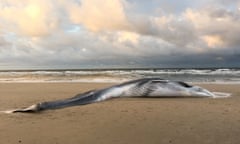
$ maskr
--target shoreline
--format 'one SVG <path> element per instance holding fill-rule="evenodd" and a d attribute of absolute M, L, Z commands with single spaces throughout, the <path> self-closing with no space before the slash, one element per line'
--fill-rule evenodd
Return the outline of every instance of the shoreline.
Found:
<path fill-rule="evenodd" d="M 156 77 L 171 80 L 184 81 L 189 83 L 193 82 L 194 83 L 221 83 L 225 84 L 226 83 L 233 84 L 235 83 L 240 84 L 240 78 L 239 80 L 240 73 L 240 69 L 226 68 L 208 68 L 204 69 L 190 68 L 168 69 L 157 69 L 152 69 L 116 69 L 94 70 L 73 70 L 69 69 L 63 70 L 51 70 L 53 71 L 45 70 L 40 70 L 30 71 L 26 70 L 18 71 L 10 71 L 0 72 L 0 83 L 10 83 L 14 82 L 23 83 L 36 83 L 45 82 L 50 83 L 67 82 L 82 83 L 80 82 L 101 83 L 109 83 L 122 82 L 135 79 L 144 78 Z"/>
<path fill-rule="evenodd" d="M 89 81 L 85 80 L 87 81 L 0 81 L 0 84 L 15 84 L 13 83 L 22 84 L 29 84 L 27 83 L 34 84 L 40 83 L 43 84 L 49 84 L 53 83 L 58 84 L 56 83 L 63 84 L 79 83 L 82 84 L 80 83 L 96 84 L 118 84 L 129 81 L 127 80 L 123 80 L 119 82 L 120 81 Z M 209 85 L 207 84 L 216 85 L 240 85 L 240 81 L 234 82 L 227 82 L 229 81 L 223 82 L 225 81 L 219 82 L 189 82 L 183 81 L 186 83 L 188 83 L 194 85 Z"/>
<path fill-rule="evenodd" d="M 2 143 L 14 144 L 19 143 L 30 144 L 34 143 L 38 144 L 55 143 L 62 144 L 66 143 L 77 144 L 81 143 L 118 144 L 131 143 L 146 144 L 144 143 L 152 144 L 159 143 L 210 144 L 214 143 L 223 144 L 238 144 L 240 140 L 239 136 L 240 130 L 239 106 L 240 98 L 240 84 L 197 84 L 212 91 L 228 92 L 232 93 L 232 97 L 220 99 L 204 98 L 120 98 L 83 106 L 78 106 L 55 110 L 51 110 L 35 114 L 0 114 L 0 138 Z M 0 83 L 0 110 L 7 110 L 31 105 L 40 102 L 60 99 L 72 97 L 77 94 L 93 89 L 98 89 L 110 86 L 114 83 Z"/>

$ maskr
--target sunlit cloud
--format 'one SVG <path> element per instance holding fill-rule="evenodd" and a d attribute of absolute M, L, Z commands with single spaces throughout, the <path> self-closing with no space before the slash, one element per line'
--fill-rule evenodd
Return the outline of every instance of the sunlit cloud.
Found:
<path fill-rule="evenodd" d="M 124 31 L 120 32 L 116 35 L 118 35 L 118 42 L 122 43 L 125 42 L 129 42 L 134 44 L 138 44 L 139 42 L 139 34 L 131 32 L 127 32 Z"/>
<path fill-rule="evenodd" d="M 107 0 L 103 1 L 95 0 L 82 0 L 81 3 L 69 3 L 67 9 L 69 13 L 70 19 L 73 23 L 77 24 L 81 24 L 85 26 L 88 29 L 92 31 L 111 30 L 117 30 L 126 29 L 129 25 L 124 9 L 124 1 L 122 0 Z"/>
<path fill-rule="evenodd" d="M 240 12 L 239 10 L 240 2 L 232 0 L 228 2 L 224 0 L 219 1 L 215 0 L 192 1 L 184 0 L 180 2 L 173 3 L 160 0 L 158 1 L 116 0 L 61 0 L 57 1 L 53 0 L 1 0 L 0 5 L 0 65 L 3 63 L 13 65 L 75 65 L 79 66 L 86 65 L 106 65 L 111 64 L 122 65 L 127 64 L 150 65 L 169 65 L 178 65 L 178 62 L 186 63 L 185 58 L 192 58 L 193 64 L 202 61 L 217 61 L 230 60 L 240 54 L 240 41 L 239 37 L 240 29 Z"/>
<path fill-rule="evenodd" d="M 206 35 L 208 36 L 203 36 L 202 38 L 207 45 L 208 47 L 213 48 L 222 47 L 223 45 L 223 40 L 221 40 L 221 39 L 218 35 L 214 35 L 210 36 Z"/>

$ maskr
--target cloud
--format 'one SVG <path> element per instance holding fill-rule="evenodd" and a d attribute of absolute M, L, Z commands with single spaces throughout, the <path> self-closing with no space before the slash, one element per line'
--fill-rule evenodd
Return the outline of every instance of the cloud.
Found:
<path fill-rule="evenodd" d="M 124 31 L 119 32 L 117 33 L 118 37 L 117 35 L 118 39 L 118 42 L 122 43 L 125 42 L 129 42 L 133 44 L 138 44 L 140 35 L 136 33 Z"/>
<path fill-rule="evenodd" d="M 111 30 L 118 30 L 125 29 L 129 27 L 129 25 L 124 9 L 124 0 L 107 0 L 103 1 L 95 0 L 82 0 L 81 3 L 68 3 L 68 5 L 67 9 L 69 13 L 70 19 L 74 24 L 81 24 L 85 26 L 88 29 L 92 31 Z"/>
<path fill-rule="evenodd" d="M 221 38 L 217 35 L 210 35 L 212 36 L 208 35 L 207 36 L 203 36 L 202 38 L 207 45 L 207 46 L 211 48 L 222 47 L 223 43 L 224 43 L 222 39 L 221 41 Z"/>
<path fill-rule="evenodd" d="M 240 44 L 239 38 L 237 36 L 240 31 L 240 14 L 238 8 L 220 7 L 221 3 L 217 3 L 216 5 L 209 6 L 205 5 L 199 8 L 187 8 L 180 13 L 176 14 L 161 13 L 158 15 L 134 15 L 130 16 L 130 21 L 134 28 L 135 29 L 131 30 L 137 33 L 142 36 L 147 36 L 147 35 L 155 37 L 160 41 L 164 41 L 173 45 L 178 53 L 186 53 L 190 54 L 199 53 L 232 53 L 237 51 L 239 52 L 238 48 Z M 165 46 L 159 45 L 159 49 Z M 167 48 L 165 52 L 169 51 Z"/>
<path fill-rule="evenodd" d="M 1 47 L 5 46 L 9 44 L 1 35 L 0 37 L 0 47 Z"/>
<path fill-rule="evenodd" d="M 102 64 L 121 65 L 127 64 L 144 65 L 177 65 L 177 62 L 189 65 L 196 63 L 203 64 L 208 61 L 218 61 L 218 63 L 232 60 L 231 55 L 235 60 L 240 51 L 239 47 L 240 43 L 239 37 L 240 29 L 240 15 L 238 7 L 233 4 L 240 6 L 238 2 L 232 0 L 230 5 L 225 6 L 226 2 L 225 0 L 220 1 L 212 0 L 211 1 L 191 2 L 187 0 L 181 1 L 181 5 L 176 4 L 172 5 L 176 10 L 163 6 L 167 5 L 171 6 L 171 3 L 160 1 L 154 1 L 116 0 L 108 0 L 104 1 L 94 0 L 61 0 L 57 2 L 53 0 L 27 0 L 23 1 L 13 0 L 1 0 L 0 5 L 0 60 L 6 62 L 18 65 L 98 65 Z"/>
<path fill-rule="evenodd" d="M 128 4 L 123 0 L 108 0 L 104 1 L 92 0 L 85 0 L 79 1 L 75 0 L 63 1 L 58 1 L 58 3 L 53 0 L 26 0 L 22 2 L 15 0 L 4 0 L 0 2 L 0 14 L 1 20 L 4 24 L 3 27 L 12 32 L 29 36 L 43 36 L 48 35 L 58 30 L 63 29 L 69 25 L 74 24 L 81 25 L 92 31 L 102 31 L 115 30 L 128 29 L 130 26 L 127 19 L 125 11 L 124 4 Z"/>
<path fill-rule="evenodd" d="M 53 12 L 56 10 L 52 1 L 44 0 L 33 0 L 35 1 L 29 0 L 22 1 L 10 0 L 4 0 L 0 2 L 0 14 L 1 20 L 5 25 L 1 26 L 7 29 L 4 31 L 11 32 L 12 32 L 29 36 L 40 36 L 47 35 L 52 32 L 58 27 L 58 16 L 56 16 L 56 12 Z"/>
<path fill-rule="evenodd" d="M 239 40 L 237 36 L 240 31 L 240 15 L 238 11 L 231 11 L 227 9 L 218 8 L 214 7 L 207 7 L 209 8 L 202 9 L 197 11 L 197 10 L 188 9 L 185 14 L 186 17 L 189 22 L 195 27 L 195 31 L 197 31 L 200 38 L 201 37 L 209 47 L 215 47 L 224 48 L 222 47 L 229 48 L 239 46 Z"/>

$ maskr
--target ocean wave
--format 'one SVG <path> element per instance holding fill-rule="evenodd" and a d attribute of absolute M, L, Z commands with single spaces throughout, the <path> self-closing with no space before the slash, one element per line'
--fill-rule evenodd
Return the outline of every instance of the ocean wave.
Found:
<path fill-rule="evenodd" d="M 159 77 L 165 79 L 176 80 L 190 82 L 214 82 L 218 83 L 223 82 L 232 82 L 236 83 L 240 82 L 240 69 L 142 69 L 144 70 L 138 69 L 128 69 L 126 70 L 52 70 L 44 71 L 46 70 L 32 71 L 4 71 L 0 72 L 0 82 L 121 82 L 134 79 L 148 77 Z"/>

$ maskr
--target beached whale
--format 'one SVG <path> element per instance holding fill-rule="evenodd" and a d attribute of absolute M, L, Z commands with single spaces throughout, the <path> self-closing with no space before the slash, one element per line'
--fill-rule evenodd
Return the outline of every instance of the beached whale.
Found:
<path fill-rule="evenodd" d="M 125 97 L 211 97 L 215 98 L 215 94 L 203 88 L 197 86 L 193 86 L 183 82 L 179 81 L 174 81 L 166 80 L 158 78 L 143 78 L 145 79 L 140 79 L 127 82 L 102 89 L 89 91 L 75 96 L 71 98 L 61 100 L 45 102 L 39 103 L 26 108 L 7 111 L 5 111 L 9 113 L 24 112 L 39 112 L 44 110 L 57 109 L 72 106 L 82 105 L 99 102 L 107 100 L 112 98 Z"/>

